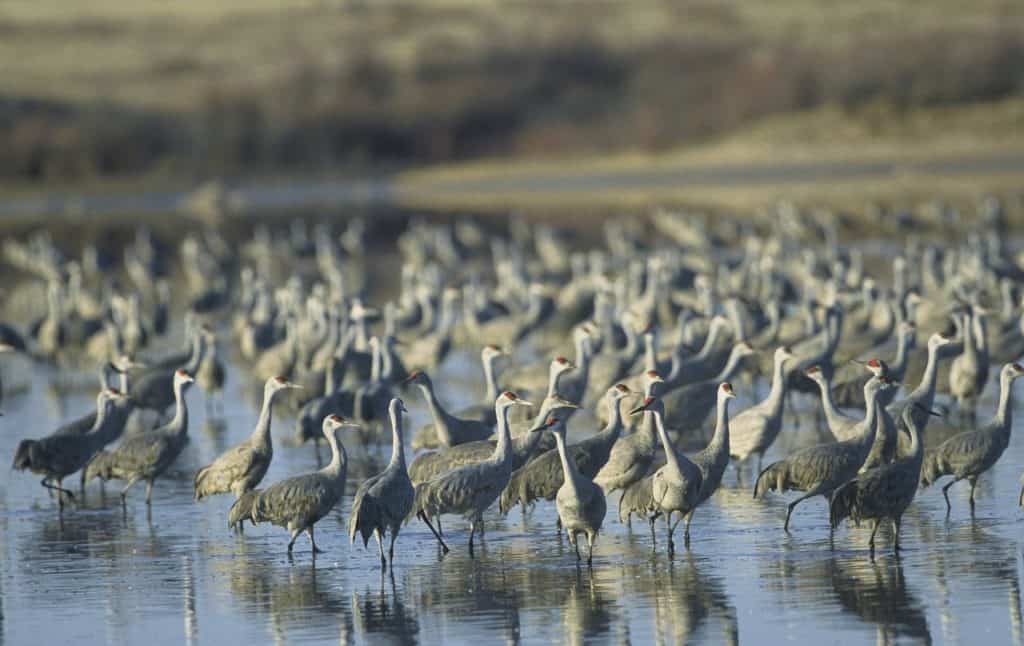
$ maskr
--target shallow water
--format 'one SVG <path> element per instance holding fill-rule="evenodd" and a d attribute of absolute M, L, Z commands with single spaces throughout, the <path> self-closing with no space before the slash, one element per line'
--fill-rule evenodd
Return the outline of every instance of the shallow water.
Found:
<path fill-rule="evenodd" d="M 349 494 L 335 513 L 318 524 L 317 539 L 326 552 L 313 560 L 306 539 L 299 539 L 293 560 L 285 556 L 286 532 L 270 526 L 250 528 L 241 539 L 227 531 L 225 514 L 232 501 L 223 496 L 196 503 L 191 499 L 191 474 L 251 431 L 257 414 L 253 384 L 232 371 L 225 395 L 226 409 L 218 421 L 207 416 L 201 390 L 189 392 L 192 440 L 169 477 L 156 483 L 152 516 L 146 514 L 143 486 L 132 491 L 123 516 L 113 482 L 103 498 L 97 484 L 90 485 L 84 506 L 61 514 L 33 475 L 0 468 L 0 522 L 2 533 L 0 641 L 12 643 L 284 643 L 453 643 L 484 639 L 488 643 L 770 643 L 788 641 L 815 643 L 1021 642 L 1022 513 L 1016 508 L 1018 477 L 1024 467 L 1021 420 L 1005 457 L 979 484 L 979 504 L 973 521 L 967 510 L 967 486 L 953 488 L 953 517 L 947 521 L 939 488 L 922 491 L 905 518 L 902 559 L 892 558 L 888 532 L 880 532 L 880 552 L 874 564 L 867 558 L 867 529 L 841 528 L 830 545 L 825 501 L 817 498 L 797 508 L 789 537 L 780 528 L 789 495 L 756 502 L 731 468 L 722 489 L 695 516 L 691 546 L 667 558 L 661 524 L 654 552 L 647 527 L 641 522 L 630 531 L 614 519 L 614 500 L 596 550 L 593 570 L 578 567 L 570 546 L 556 535 L 554 505 L 542 503 L 524 518 L 517 509 L 503 520 L 493 511 L 486 519 L 486 536 L 473 561 L 464 547 L 468 528 L 459 518 L 444 519 L 454 552 L 443 559 L 427 528 L 415 521 L 401 533 L 394 575 L 381 576 L 375 547 L 350 546 L 345 536 L 351 495 L 362 477 L 383 467 L 390 447 L 350 442 Z M 92 406 L 92 389 L 57 397 L 48 383 L 69 381 L 67 376 L 42 367 L 33 371 L 28 391 L 4 397 L 0 451 L 9 460 L 19 439 L 40 436 Z M 283 415 L 275 420 L 276 455 L 266 482 L 317 468 L 312 446 L 292 446 L 292 420 Z M 454 407 L 473 402 L 479 382 L 468 356 L 456 356 L 446 366 L 440 396 Z M 789 424 L 767 460 L 816 438 L 808 420 Z M 427 418 L 418 392 L 407 394 L 414 429 Z M 571 434 L 581 437 L 594 425 L 581 415 L 573 420 Z M 992 383 L 980 409 L 984 418 L 995 406 Z M 17 364 L 4 365 L 9 386 Z"/>

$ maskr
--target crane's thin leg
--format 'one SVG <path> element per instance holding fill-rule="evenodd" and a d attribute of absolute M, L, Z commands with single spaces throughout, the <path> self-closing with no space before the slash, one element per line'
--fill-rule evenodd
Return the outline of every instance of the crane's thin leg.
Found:
<path fill-rule="evenodd" d="M 944 485 L 942 489 L 945 500 L 947 507 L 947 519 L 951 512 L 951 504 L 949 499 L 948 492 L 949 488 L 958 482 L 959 482 L 960 478 L 954 478 L 954 479 L 945 485 Z"/>
<path fill-rule="evenodd" d="M 146 505 L 151 507 L 153 485 L 153 481 L 148 479 L 146 486 Z"/>
<path fill-rule="evenodd" d="M 476 530 L 476 522 L 471 520 L 470 526 L 469 545 L 468 543 L 469 550 L 469 554 L 471 558 L 475 558 L 474 551 L 474 537 Z"/>
<path fill-rule="evenodd" d="M 325 552 L 318 547 L 315 542 L 314 535 L 314 528 L 311 524 L 306 530 L 306 532 L 310 540 L 312 547 L 313 555 Z"/>
<path fill-rule="evenodd" d="M 384 553 L 383 545 L 383 541 L 380 529 L 375 529 L 374 532 L 378 545 L 381 564 L 382 569 L 386 569 L 387 563 Z"/>
<path fill-rule="evenodd" d="M 973 518 L 975 510 L 975 495 L 977 479 L 973 477 L 968 479 L 970 486 L 970 496 L 969 500 L 971 513 Z"/>
<path fill-rule="evenodd" d="M 86 483 L 86 479 L 85 475 L 87 470 L 84 468 L 80 470 L 80 494 L 84 499 L 85 493 Z"/>
<path fill-rule="evenodd" d="M 596 541 L 596 534 L 592 533 L 587 533 L 588 549 L 588 554 L 587 563 L 588 567 L 592 567 L 593 555 L 593 551 L 594 545 Z"/>
<path fill-rule="evenodd" d="M 388 555 L 388 559 L 391 565 L 391 569 L 393 573 L 394 553 L 394 548 L 397 537 L 399 530 L 397 526 L 391 528 L 390 541 Z"/>
<path fill-rule="evenodd" d="M 441 522 L 442 520 L 441 516 L 436 517 L 437 527 L 437 532 L 439 535 L 443 535 L 443 531 Z"/>
<path fill-rule="evenodd" d="M 560 534 L 563 528 L 562 520 L 561 520 L 560 516 L 556 516 L 556 534 Z"/>
<path fill-rule="evenodd" d="M 788 505 L 787 513 L 784 525 L 784 531 L 789 534 L 789 528 L 788 530 L 791 514 L 797 505 L 807 499 L 820 494 L 817 487 L 813 488 L 804 495 L 798 498 Z"/>
<path fill-rule="evenodd" d="M 569 532 L 568 534 L 570 541 L 574 548 L 578 562 L 582 560 L 579 550 L 578 539 L 578 534 L 575 532 Z"/>
<path fill-rule="evenodd" d="M 126 500 L 127 494 L 131 487 L 138 481 L 138 477 L 132 477 L 128 482 L 125 487 L 121 490 L 120 495 L 122 507 L 126 507 Z"/>
<path fill-rule="evenodd" d="M 690 526 L 692 519 L 693 514 L 695 510 L 691 510 L 685 517 L 684 534 L 684 539 L 686 546 L 689 546 L 690 536 Z"/>
<path fill-rule="evenodd" d="M 902 517 L 898 516 L 893 519 L 894 543 L 893 545 L 894 553 L 898 554 L 900 550 L 900 536 L 901 518 Z"/>
<path fill-rule="evenodd" d="M 287 546 L 287 552 L 290 556 L 292 553 L 294 544 L 298 537 L 302 532 L 301 528 L 296 528 L 291 531 L 291 537 L 289 542 Z"/>
<path fill-rule="evenodd" d="M 673 535 L 674 527 L 671 520 L 673 512 L 669 511 L 665 517 L 666 519 L 666 523 L 668 547 L 668 553 L 669 557 L 672 557 L 674 553 L 674 544 Z"/>
<path fill-rule="evenodd" d="M 658 515 L 652 515 L 648 518 L 651 534 L 652 544 L 652 548 L 654 548 L 656 542 L 655 521 Z"/>
<path fill-rule="evenodd" d="M 448 554 L 450 550 L 439 533 L 434 527 L 425 513 L 421 511 L 417 514 L 419 518 L 425 522 L 440 544 L 444 554 Z"/>
<path fill-rule="evenodd" d="M 875 548 L 875 536 L 880 524 L 880 520 L 876 519 L 869 539 L 869 549 L 870 555 L 872 559 L 874 558 Z"/>
<path fill-rule="evenodd" d="M 72 492 L 60 486 L 60 481 L 55 485 L 50 482 L 48 477 L 41 481 L 42 486 L 48 489 L 51 494 L 56 490 L 61 509 L 63 506 L 63 501 L 62 494 L 66 494 L 71 500 L 74 500 L 74 496 Z"/>

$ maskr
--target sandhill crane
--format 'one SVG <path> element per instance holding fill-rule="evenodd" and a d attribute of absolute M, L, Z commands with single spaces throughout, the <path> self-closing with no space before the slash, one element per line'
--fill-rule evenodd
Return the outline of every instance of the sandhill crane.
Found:
<path fill-rule="evenodd" d="M 926 450 L 921 475 L 921 485 L 926 487 L 945 475 L 952 475 L 954 479 L 942 487 L 948 516 L 951 509 L 948 493 L 949 487 L 966 478 L 970 484 L 970 507 L 973 515 L 975 504 L 975 490 L 978 478 L 998 461 L 1009 443 L 1012 424 L 1012 383 L 1024 373 L 1024 367 L 1015 363 L 1007 363 L 1000 370 L 1000 396 L 996 412 L 991 422 L 978 429 L 958 434 L 934 448 Z"/>
<path fill-rule="evenodd" d="M 468 442 L 486 439 L 493 434 L 495 428 L 478 419 L 463 419 L 451 415 L 438 400 L 432 382 L 425 372 L 415 371 L 406 379 L 406 383 L 417 385 L 421 389 L 432 418 L 432 424 L 425 426 L 416 436 L 413 441 L 413 448 L 433 448 L 430 429 L 433 428 L 433 435 L 440 446 L 451 447 Z"/>
<path fill-rule="evenodd" d="M 989 364 L 987 337 L 984 321 L 987 311 L 977 306 L 972 306 L 962 315 L 963 352 L 951 362 L 949 373 L 949 388 L 961 414 L 969 419 L 973 416 L 976 401 L 983 390 L 988 378 Z"/>
<path fill-rule="evenodd" d="M 674 532 L 679 522 L 690 516 L 697 506 L 703 478 L 700 468 L 684 455 L 676 450 L 669 438 L 663 422 L 664 412 L 663 404 L 660 399 L 649 396 L 641 407 L 633 410 L 630 414 L 644 410 L 651 412 L 666 458 L 666 464 L 655 472 L 651 479 L 652 505 L 649 513 L 665 515 L 669 556 L 674 553 Z M 674 513 L 678 513 L 679 517 L 673 524 L 672 517 Z M 687 544 L 690 538 L 687 530 L 685 537 Z"/>
<path fill-rule="evenodd" d="M 530 460 L 542 445 L 543 433 L 532 432 L 548 429 L 566 420 L 579 406 L 556 395 L 544 399 L 537 414 L 532 420 L 510 422 L 511 450 L 511 462 L 513 470 L 519 469 Z M 493 454 L 498 440 L 489 439 L 466 443 L 446 449 L 420 453 L 409 466 L 409 474 L 414 484 L 419 484 L 460 466 L 483 461 Z"/>
<path fill-rule="evenodd" d="M 593 480 L 607 493 L 626 488 L 647 475 L 653 463 L 658 444 L 657 432 L 652 412 L 646 412 L 638 429 L 631 435 L 621 438 L 613 445 L 607 461 Z M 657 372 L 649 371 L 646 375 L 647 382 L 644 388 L 644 399 L 659 395 L 665 382 Z"/>
<path fill-rule="evenodd" d="M 702 428 L 711 411 L 715 409 L 718 400 L 721 384 L 733 378 L 744 358 L 754 355 L 753 347 L 747 342 L 741 341 L 733 346 L 726 364 L 719 374 L 710 379 L 690 384 L 668 393 L 663 396 L 667 411 L 674 411 L 674 415 L 670 413 L 667 423 L 682 434 Z"/>
<path fill-rule="evenodd" d="M 498 359 L 507 355 L 501 348 L 493 345 L 485 345 L 481 352 L 481 361 L 483 368 L 485 387 L 484 403 L 473 405 L 458 411 L 453 415 L 458 418 L 469 419 L 477 419 L 493 428 L 497 422 L 494 413 L 493 401 L 497 398 L 500 393 L 496 376 L 496 364 Z"/>
<path fill-rule="evenodd" d="M 396 398 L 389 403 L 389 415 L 392 427 L 392 453 L 390 461 L 384 471 L 365 480 L 357 490 L 354 500 L 348 530 L 351 543 L 360 534 L 366 547 L 370 536 L 374 534 L 378 543 L 382 568 L 386 569 L 389 558 L 393 569 L 394 545 L 402 524 L 409 514 L 415 497 L 415 491 L 406 468 L 402 416 L 406 409 L 401 400 Z M 384 554 L 383 544 L 384 536 L 390 531 L 390 542 L 387 560 Z"/>
<path fill-rule="evenodd" d="M 573 456 L 567 451 L 564 424 L 558 424 L 553 430 L 563 473 L 563 481 L 555 497 L 556 507 L 560 522 L 576 552 L 577 560 L 581 560 L 577 536 L 582 533 L 586 536 L 588 547 L 587 565 L 592 566 L 593 546 L 604 519 L 607 505 L 604 491 L 589 478 L 579 472 Z"/>
<path fill-rule="evenodd" d="M 506 391 L 497 399 L 495 404 L 498 421 L 498 441 L 491 459 L 479 463 L 464 465 L 417 486 L 413 512 L 420 518 L 425 521 L 447 554 L 448 548 L 429 520 L 444 514 L 461 514 L 470 522 L 469 552 L 473 557 L 473 537 L 482 521 L 482 514 L 498 497 L 506 485 L 511 474 L 511 454 L 508 412 L 512 406 L 532 406 L 532 404 L 520 399 L 513 393 Z"/>
<path fill-rule="evenodd" d="M 250 519 L 255 524 L 267 522 L 286 529 L 291 533 L 287 549 L 289 556 L 298 537 L 304 530 L 309 537 L 314 555 L 321 552 L 315 542 L 314 525 L 333 509 L 344 493 L 348 462 L 347 454 L 337 434 L 341 428 L 359 428 L 358 424 L 347 421 L 336 415 L 330 415 L 323 420 L 323 432 L 332 451 L 332 459 L 326 466 L 315 472 L 293 477 L 277 482 L 262 490 L 256 490 L 236 501 L 235 505 L 251 507 Z"/>
<path fill-rule="evenodd" d="M 728 402 L 736 396 L 731 384 L 726 382 L 719 384 L 716 401 L 717 412 L 715 430 L 711 440 L 706 447 L 692 457 L 692 461 L 700 469 L 702 476 L 701 486 L 694 508 L 702 504 L 716 492 L 730 460 Z M 646 515 L 651 526 L 652 540 L 654 536 L 654 522 L 658 514 L 653 497 L 653 474 L 627 487 L 620 499 L 618 512 L 620 521 L 629 523 L 633 514 Z M 692 518 L 692 511 L 686 518 L 685 535 L 689 536 L 689 528 Z"/>
<path fill-rule="evenodd" d="M 730 441 L 730 450 L 732 457 L 738 461 L 743 461 L 755 454 L 758 460 L 757 468 L 760 469 L 762 456 L 775 440 L 781 428 L 787 376 L 785 369 L 786 362 L 794 356 L 788 347 L 782 346 L 775 350 L 773 361 L 773 373 L 770 391 L 766 399 L 733 417 L 730 423 L 731 432 Z"/>
<path fill-rule="evenodd" d="M 938 362 L 945 357 L 942 349 L 952 343 L 952 339 L 940 333 L 934 333 L 929 339 L 927 347 L 927 361 L 925 369 L 918 387 L 905 398 L 897 401 L 887 407 L 887 412 L 897 422 L 897 427 L 905 433 L 909 433 L 909 429 L 903 427 L 904 411 L 910 409 L 910 414 L 914 417 L 917 428 L 923 433 L 933 406 L 937 382 Z M 906 435 L 898 434 L 898 448 L 901 455 L 908 451 Z"/>
<path fill-rule="evenodd" d="M 886 378 L 874 377 L 865 386 L 865 398 L 868 403 L 866 417 L 859 423 L 849 439 L 802 449 L 783 459 L 770 465 L 759 474 L 754 489 L 754 498 L 762 498 L 767 491 L 783 492 L 789 490 L 806 492 L 788 505 L 784 528 L 787 533 L 791 515 L 796 506 L 803 501 L 818 495 L 828 497 L 836 488 L 855 477 L 868 456 L 875 441 L 877 409 L 877 392 L 893 385 Z"/>
<path fill-rule="evenodd" d="M 158 365 L 144 371 L 141 375 L 134 379 L 129 392 L 130 397 L 138 408 L 150 409 L 162 413 L 168 408 L 176 403 L 175 394 L 176 371 L 179 367 L 166 367 Z M 179 368 L 189 375 L 193 375 L 200 365 L 206 350 L 206 335 L 198 331 L 193 337 L 193 350 L 186 364 Z"/>
<path fill-rule="evenodd" d="M 815 365 L 808 368 L 804 371 L 805 375 L 817 384 L 821 392 L 822 408 L 828 428 L 835 439 L 840 442 L 855 438 L 862 431 L 861 425 L 862 420 L 843 412 L 838 409 L 833 398 L 833 393 L 830 380 L 820 367 Z M 864 364 L 874 377 L 884 376 L 885 364 L 877 359 L 872 359 Z"/>
<path fill-rule="evenodd" d="M 177 370 L 174 375 L 173 390 L 176 403 L 176 413 L 168 424 L 148 432 L 136 434 L 126 439 L 111 452 L 101 451 L 87 465 L 86 480 L 98 477 L 104 480 L 117 479 L 129 481 L 120 493 L 122 505 L 126 505 L 127 492 L 139 479 L 147 482 L 146 505 L 151 505 L 152 488 L 155 480 L 162 475 L 180 454 L 187 442 L 188 414 L 183 391 L 195 380 L 185 370 Z"/>
<path fill-rule="evenodd" d="M 103 389 L 97 397 L 97 411 L 90 429 L 85 433 L 60 431 L 38 440 L 22 440 L 16 450 L 12 467 L 19 470 L 29 470 L 34 473 L 44 475 L 41 485 L 51 491 L 57 491 L 59 508 L 63 510 L 65 494 L 69 499 L 74 500 L 73 494 L 62 486 L 62 480 L 85 466 L 89 461 L 104 445 L 106 441 L 104 429 L 113 410 L 115 399 L 125 397 L 117 391 Z"/>
<path fill-rule="evenodd" d="M 919 427 L 913 409 L 920 409 L 920 404 L 916 403 L 903 409 L 902 422 L 910 436 L 908 453 L 895 462 L 868 471 L 835 490 L 830 501 L 830 525 L 833 530 L 847 517 L 857 522 L 870 519 L 875 521 L 869 541 L 870 555 L 874 557 L 875 535 L 882 520 L 892 520 L 894 532 L 893 552 L 900 550 L 899 538 L 902 515 L 915 496 L 921 471 L 923 452 Z M 925 415 L 934 414 L 930 411 L 924 411 Z"/>
<path fill-rule="evenodd" d="M 530 506 L 538 499 L 554 500 L 564 482 L 564 475 L 559 451 L 550 450 L 514 472 L 499 501 L 499 508 L 502 514 L 507 514 L 514 505 Z M 585 479 L 593 479 L 608 460 L 613 446 L 619 438 L 623 428 L 622 417 L 622 402 L 631 392 L 624 384 L 618 384 L 608 390 L 612 390 L 610 420 L 602 431 L 578 443 L 567 447 L 567 451 L 572 458 L 576 471 Z"/>
<path fill-rule="evenodd" d="M 873 366 L 868 365 L 868 373 L 861 369 L 861 365 L 871 364 L 867 362 L 853 361 L 835 372 L 832 379 L 832 394 L 837 407 L 866 408 L 866 403 L 863 399 L 863 387 L 874 373 Z M 898 383 L 902 381 L 906 373 L 911 351 L 916 345 L 916 327 L 912 323 L 904 321 L 897 328 L 897 338 L 896 357 L 890 364 L 875 358 L 885 370 L 881 374 Z M 892 403 L 899 391 L 898 387 L 878 393 L 878 406 L 885 407 Z"/>
<path fill-rule="evenodd" d="M 271 425 L 273 413 L 273 403 L 277 394 L 285 390 L 299 387 L 280 376 L 267 379 L 264 388 L 263 401 L 260 414 L 254 430 L 249 438 L 229 449 L 221 455 L 211 464 L 198 470 L 194 479 L 194 494 L 197 501 L 207 496 L 230 492 L 237 498 L 245 492 L 255 488 L 261 482 L 269 467 L 273 456 L 273 447 L 271 437 Z"/>
<path fill-rule="evenodd" d="M 219 404 L 221 413 L 223 412 L 223 403 L 222 394 L 226 376 L 225 366 L 221 358 L 216 337 L 210 329 L 199 332 L 206 337 L 205 352 L 195 374 L 197 383 L 205 394 L 207 411 L 210 412 L 214 410 L 215 404 Z"/>

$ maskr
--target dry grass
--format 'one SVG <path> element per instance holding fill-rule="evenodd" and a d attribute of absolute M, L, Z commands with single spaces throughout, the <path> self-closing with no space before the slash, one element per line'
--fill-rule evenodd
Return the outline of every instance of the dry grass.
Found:
<path fill-rule="evenodd" d="M 290 0 L 160 1 L 99 0 L 84 2 L 10 0 L 0 4 L 0 59 L 11 62 L 0 79 L 0 146 L 9 152 L 0 162 L 0 175 L 41 182 L 145 172 L 169 176 L 249 173 L 429 163 L 485 157 L 544 157 L 634 149 L 644 155 L 708 139 L 765 115 L 831 104 L 876 116 L 875 130 L 887 128 L 884 104 L 904 113 L 920 106 L 995 100 L 1020 94 L 1024 85 L 1024 15 L 1014 0 L 936 1 L 932 2 L 779 0 L 768 4 L 728 0 L 549 1 L 545 0 Z M 735 153 L 772 143 L 739 142 Z M 26 106 L 16 100 L 27 97 L 40 101 Z M 819 125 L 820 137 L 834 136 Z"/>

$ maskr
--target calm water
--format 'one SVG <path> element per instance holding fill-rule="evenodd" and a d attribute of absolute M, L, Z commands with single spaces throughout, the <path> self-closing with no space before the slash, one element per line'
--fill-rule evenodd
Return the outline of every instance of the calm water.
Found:
<path fill-rule="evenodd" d="M 381 576 L 375 549 L 349 545 L 345 533 L 352 492 L 360 479 L 384 465 L 390 447 L 350 442 L 349 495 L 335 513 L 318 524 L 318 542 L 327 552 L 313 561 L 305 538 L 298 541 L 293 561 L 285 557 L 286 532 L 266 525 L 247 530 L 243 539 L 228 532 L 224 516 L 232 500 L 223 496 L 194 504 L 190 496 L 193 471 L 251 432 L 257 413 L 253 384 L 233 371 L 226 389 L 226 413 L 216 421 L 207 416 L 200 389 L 190 391 L 191 441 L 171 476 L 156 484 L 152 517 L 147 517 L 142 486 L 132 491 L 126 516 L 121 513 L 114 482 L 103 499 L 97 484 L 90 485 L 84 509 L 67 509 L 62 518 L 35 476 L 0 468 L 0 537 L 2 541 L 0 641 L 11 643 L 287 643 L 430 643 L 449 642 L 669 644 L 687 642 L 922 643 L 1021 643 L 1022 513 L 1016 507 L 1019 474 L 1024 466 L 1023 430 L 1019 427 L 1003 460 L 982 480 L 976 518 L 968 517 L 966 486 L 953 489 L 954 515 L 947 522 L 939 488 L 925 490 L 907 513 L 902 560 L 891 558 L 887 532 L 876 563 L 867 559 L 867 529 L 841 528 L 830 546 L 825 501 L 816 498 L 797 509 L 790 537 L 780 530 L 788 496 L 756 502 L 731 469 L 722 490 L 695 516 L 691 548 L 667 559 L 661 534 L 655 553 L 644 523 L 630 531 L 614 519 L 614 502 L 597 547 L 593 571 L 578 567 L 570 546 L 556 535 L 554 505 L 541 503 L 525 518 L 516 510 L 505 519 L 489 515 L 486 538 L 475 561 L 465 551 L 466 526 L 460 519 L 445 518 L 454 551 L 443 560 L 427 528 L 415 521 L 401 534 L 394 576 Z M 92 388 L 60 396 L 50 383 L 69 380 L 51 369 L 36 369 L 28 381 L 14 374 L 20 364 L 5 362 L 5 383 L 30 389 L 4 397 L 0 452 L 9 461 L 20 438 L 40 436 L 92 406 Z M 312 446 L 292 446 L 292 420 L 283 415 L 275 421 L 276 454 L 267 481 L 317 468 Z M 441 396 L 454 407 L 472 403 L 480 381 L 468 356 L 456 356 L 445 367 Z M 789 424 L 769 458 L 814 440 L 816 430 L 807 422 Z M 414 429 L 427 418 L 420 396 L 407 394 Z M 582 438 L 595 424 L 582 415 L 572 421 L 572 434 Z M 992 384 L 980 410 L 986 418 L 995 405 Z"/>

